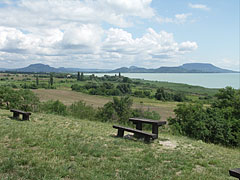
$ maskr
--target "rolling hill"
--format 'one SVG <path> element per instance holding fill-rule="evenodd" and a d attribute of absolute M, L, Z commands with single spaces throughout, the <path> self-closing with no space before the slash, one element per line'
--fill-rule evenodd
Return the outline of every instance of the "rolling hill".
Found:
<path fill-rule="evenodd" d="M 220 68 L 208 63 L 187 63 L 180 66 L 172 67 L 162 67 L 155 69 L 149 69 L 136 67 L 136 66 L 128 68 L 126 67 L 119 68 L 111 71 L 111 72 L 116 73 L 120 72 L 123 73 L 236 73 L 236 71 L 229 70 Z"/>
<path fill-rule="evenodd" d="M 156 69 L 149 69 L 141 67 L 132 66 L 128 68 L 127 67 L 123 67 L 112 70 L 106 69 L 94 69 L 74 68 L 63 68 L 65 67 L 55 68 L 48 65 L 37 63 L 39 64 L 32 64 L 28 66 L 23 68 L 13 69 L 8 69 L 0 68 L 0 71 L 21 72 L 25 72 L 44 73 L 48 73 L 52 72 L 61 73 L 83 72 L 94 73 L 144 73 L 238 73 L 235 71 L 220 68 L 208 63 L 187 63 L 180 66 L 172 67 L 160 67 Z"/>

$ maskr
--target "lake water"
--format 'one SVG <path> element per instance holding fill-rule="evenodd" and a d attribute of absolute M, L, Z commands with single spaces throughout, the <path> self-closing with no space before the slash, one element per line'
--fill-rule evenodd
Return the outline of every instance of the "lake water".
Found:
<path fill-rule="evenodd" d="M 159 81 L 173 82 L 176 83 L 181 83 L 201 86 L 209 88 L 223 88 L 227 86 L 230 86 L 236 89 L 240 89 L 240 73 L 122 73 L 120 74 L 126 77 L 148 80 Z M 95 75 L 100 77 L 106 75 L 113 75 L 116 73 L 95 73 Z"/>

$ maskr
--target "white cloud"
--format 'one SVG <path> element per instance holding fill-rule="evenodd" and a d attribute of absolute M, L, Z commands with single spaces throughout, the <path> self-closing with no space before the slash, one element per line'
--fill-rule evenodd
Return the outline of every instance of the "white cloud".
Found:
<path fill-rule="evenodd" d="M 8 2 L 12 2 L 6 8 L 1 8 L 0 17 L 0 24 L 6 26 L 10 26 L 22 28 L 29 28 L 33 26 L 40 28 L 47 27 L 62 27 L 70 22 L 74 22 L 76 24 L 90 23 L 92 24 L 97 23 L 106 22 L 113 25 L 121 27 L 127 27 L 133 25 L 134 22 L 129 21 L 127 17 L 149 18 L 153 17 L 155 14 L 154 10 L 151 7 L 151 0 L 117 0 L 119 1 L 111 0 L 66 0 L 40 0 L 36 1 L 28 0 L 21 0 L 19 1 L 15 1 L 15 5 L 12 1 L 5 1 Z"/>
<path fill-rule="evenodd" d="M 176 23 L 182 23 L 186 22 L 187 18 L 193 14 L 189 13 L 186 13 L 188 14 L 181 13 L 183 14 L 177 14 L 175 15 L 176 21 Z"/>
<path fill-rule="evenodd" d="M 150 27 L 143 36 L 138 38 L 133 38 L 132 34 L 122 29 L 116 28 L 111 28 L 105 31 L 101 29 L 101 27 L 94 25 L 83 25 L 76 28 L 67 30 L 63 32 L 58 29 L 52 29 L 46 32 L 42 32 L 42 34 L 24 33 L 21 31 L 14 28 L 10 28 L 0 27 L 0 52 L 5 53 L 2 56 L 14 62 L 14 57 L 19 56 L 15 61 L 21 60 L 24 61 L 28 59 L 29 61 L 38 60 L 49 62 L 48 64 L 55 63 L 58 61 L 65 62 L 67 58 L 71 62 L 84 64 L 91 60 L 91 63 L 96 64 L 103 62 L 106 63 L 113 63 L 121 65 L 128 65 L 145 63 L 145 61 L 154 61 L 159 62 L 163 60 L 170 59 L 192 51 L 197 48 L 196 42 L 185 41 L 179 44 L 174 39 L 173 34 L 163 31 L 157 32 Z"/>
<path fill-rule="evenodd" d="M 173 34 L 164 31 L 156 32 L 153 28 L 148 28 L 146 33 L 137 38 L 133 38 L 132 34 L 122 28 L 133 25 L 135 17 L 139 20 L 146 18 L 154 18 L 156 14 L 151 7 L 151 0 L 85 0 L 82 1 L 78 0 L 40 0 L 36 1 L 28 0 L 21 0 L 15 1 L 5 0 L 6 8 L 0 8 L 0 66 L 8 64 L 20 67 L 33 63 L 39 62 L 51 65 L 59 66 L 78 67 L 81 65 L 87 65 L 84 67 L 96 67 L 100 68 L 102 63 L 102 68 L 136 64 L 148 64 L 145 62 L 156 62 L 169 61 L 173 58 L 176 58 L 197 48 L 197 43 L 188 41 L 177 43 L 174 39 Z M 184 23 L 192 14 L 176 14 L 175 17 L 163 20 L 175 23 Z M 109 29 L 104 29 L 102 24 L 108 23 Z"/>
<path fill-rule="evenodd" d="M 162 17 L 158 16 L 160 17 L 156 17 L 157 22 L 162 23 L 169 23 L 182 24 L 186 22 L 188 18 L 193 14 L 189 13 L 183 13 L 181 14 L 176 14 L 174 18 Z"/>
<path fill-rule="evenodd" d="M 198 47 L 197 43 L 195 42 L 185 41 L 187 42 L 182 42 L 179 46 L 179 51 L 188 52 L 190 52 L 197 49 Z"/>
<path fill-rule="evenodd" d="M 205 5 L 201 4 L 193 4 L 189 3 L 188 6 L 191 8 L 197 9 L 206 10 L 207 11 L 211 9 Z"/>
<path fill-rule="evenodd" d="M 74 50 L 76 54 L 77 53 L 81 54 L 82 53 L 86 54 L 91 53 L 96 53 L 98 50 L 101 42 L 101 38 L 103 31 L 100 27 L 93 25 L 82 25 L 82 26 L 69 29 L 64 32 L 63 38 L 61 42 L 63 50 L 65 49 L 68 50 Z"/>

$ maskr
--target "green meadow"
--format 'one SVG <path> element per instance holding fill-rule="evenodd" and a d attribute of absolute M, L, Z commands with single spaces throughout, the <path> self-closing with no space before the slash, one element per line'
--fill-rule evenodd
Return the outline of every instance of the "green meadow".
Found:
<path fill-rule="evenodd" d="M 149 144 L 144 143 L 142 140 L 134 139 L 133 136 L 126 134 L 124 138 L 116 138 L 116 129 L 112 128 L 113 123 L 104 123 L 93 121 L 76 119 L 71 117 L 58 116 L 50 114 L 33 113 L 30 117 L 30 121 L 19 121 L 11 118 L 12 114 L 7 110 L 0 110 L 0 179 L 52 179 L 131 179 L 200 179 L 204 180 L 209 179 L 233 179 L 228 175 L 228 170 L 239 166 L 240 156 L 240 148 L 227 148 L 219 145 L 209 144 L 203 142 L 180 136 L 174 136 L 169 134 L 167 128 L 160 129 L 159 139 Z"/>

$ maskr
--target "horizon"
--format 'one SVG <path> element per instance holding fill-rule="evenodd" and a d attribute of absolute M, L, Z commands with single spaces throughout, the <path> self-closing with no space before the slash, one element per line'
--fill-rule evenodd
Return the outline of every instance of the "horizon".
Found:
<path fill-rule="evenodd" d="M 180 1 L 174 0 L 168 2 L 161 0 L 121 0 L 117 1 L 103 0 L 79 0 L 59 1 L 55 0 L 51 1 L 43 0 L 38 1 L 24 0 L 4 0 L 0 2 L 0 26 L 0 68 L 13 69 L 26 67 L 32 64 L 40 63 L 57 68 L 61 67 L 70 68 L 93 69 L 113 69 L 134 66 L 147 68 L 147 69 L 166 66 L 169 67 L 175 67 L 187 63 L 208 63 L 221 68 L 240 72 L 239 31 L 239 1 L 212 0 L 190 1 L 184 0 Z"/>
<path fill-rule="evenodd" d="M 58 69 L 60 68 L 71 69 L 75 69 L 92 70 L 114 70 L 124 68 L 129 68 L 134 67 L 138 68 L 151 69 L 157 69 L 163 67 L 177 67 L 182 66 L 186 64 L 201 64 L 212 65 L 218 68 L 223 69 L 225 68 L 223 68 L 219 67 L 214 65 L 215 64 L 207 63 L 185 63 L 178 66 L 162 66 L 153 68 L 149 68 L 132 65 L 130 66 L 125 66 L 114 68 L 110 69 L 112 68 L 92 68 L 76 67 L 62 67 L 64 66 L 56 67 L 52 66 L 48 64 L 38 63 L 34 63 L 36 64 L 30 64 L 26 66 L 17 68 L 4 68 L 2 69 L 10 70 L 26 68 L 32 65 L 40 65 L 49 66 L 49 67 Z M 229 69 L 225 69 L 225 70 L 229 70 L 234 71 L 234 70 Z M 240 71 L 235 71 L 236 72 L 240 72 Z"/>

